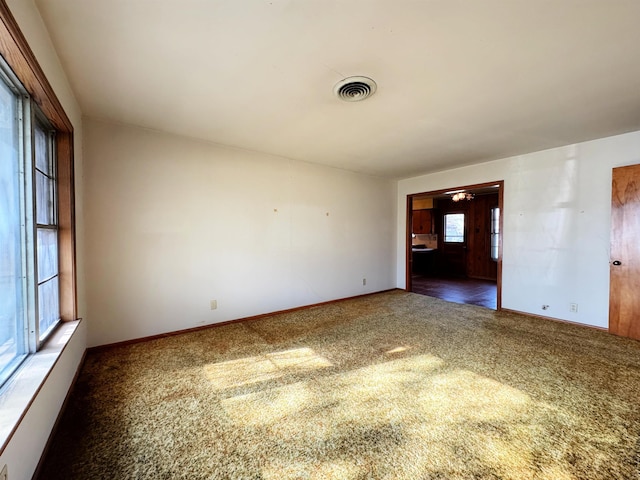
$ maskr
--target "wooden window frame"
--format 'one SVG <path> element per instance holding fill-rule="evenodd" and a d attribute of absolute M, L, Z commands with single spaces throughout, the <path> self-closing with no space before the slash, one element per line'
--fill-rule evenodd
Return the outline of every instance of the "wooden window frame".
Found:
<path fill-rule="evenodd" d="M 72 124 L 21 31 L 5 0 L 0 0 L 0 54 L 56 131 L 55 140 L 57 163 L 57 185 L 58 199 L 60 310 L 61 321 L 72 321 L 77 319 L 75 212 L 74 167 L 73 136 L 74 132 Z"/>

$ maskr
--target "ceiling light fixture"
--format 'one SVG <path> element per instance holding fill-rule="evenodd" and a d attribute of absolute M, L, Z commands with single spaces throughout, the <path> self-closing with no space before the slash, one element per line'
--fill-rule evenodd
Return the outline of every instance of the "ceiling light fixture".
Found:
<path fill-rule="evenodd" d="M 461 200 L 471 200 L 473 199 L 475 195 L 470 193 L 459 192 L 452 195 L 452 199 L 455 203 Z"/>
<path fill-rule="evenodd" d="M 359 76 L 354 76 L 343 79 L 334 86 L 334 92 L 337 97 L 345 101 L 352 102 L 361 101 L 371 96 L 376 92 L 377 88 L 376 82 L 367 77 Z"/>

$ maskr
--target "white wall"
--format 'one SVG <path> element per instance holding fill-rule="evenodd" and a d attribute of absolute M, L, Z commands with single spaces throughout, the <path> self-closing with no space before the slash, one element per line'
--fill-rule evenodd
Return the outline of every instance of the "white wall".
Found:
<path fill-rule="evenodd" d="M 387 180 L 132 127 L 85 118 L 87 254 L 89 344 L 100 345 L 387 289 L 395 287 L 395 182 Z M 212 299 L 218 300 L 218 310 L 209 310 Z"/>
<path fill-rule="evenodd" d="M 640 163 L 640 131 L 627 134 L 509 158 L 482 164 L 402 180 L 398 182 L 397 215 L 397 287 L 405 287 L 405 269 L 406 195 L 411 194 L 499 180 L 504 180 L 504 210 L 502 298 L 503 308 L 606 328 L 608 323 L 611 179 L 613 167 Z M 578 313 L 569 313 L 569 303 L 578 303 Z M 542 310 L 542 304 L 551 306 L 548 310 Z"/>
<path fill-rule="evenodd" d="M 9 467 L 9 478 L 13 480 L 30 479 L 37 465 L 42 451 L 58 413 L 86 347 L 86 324 L 83 322 L 72 338 L 9 442 L 0 456 L 0 468 L 7 463 Z M 85 310 L 84 280 L 82 179 L 83 151 L 81 113 L 44 25 L 37 9 L 31 0 L 8 0 L 7 4 L 17 21 L 31 48 L 72 123 L 74 127 L 74 136 L 76 191 L 78 298 L 79 316 L 84 316 Z"/>

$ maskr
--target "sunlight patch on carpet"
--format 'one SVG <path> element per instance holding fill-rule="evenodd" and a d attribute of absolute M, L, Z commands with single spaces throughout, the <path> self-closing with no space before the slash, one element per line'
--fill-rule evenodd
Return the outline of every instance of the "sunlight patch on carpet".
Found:
<path fill-rule="evenodd" d="M 301 373 L 333 366 L 330 361 L 314 352 L 312 348 L 298 348 L 284 351 L 276 352 L 206 365 L 204 367 L 205 376 L 211 383 L 213 388 L 219 390 L 251 384 L 269 381 L 276 379 L 290 373 Z"/>
<path fill-rule="evenodd" d="M 393 354 L 400 353 L 404 352 L 410 348 L 410 347 L 403 346 L 399 346 L 399 347 L 394 348 L 385 352 L 387 354 Z"/>
<path fill-rule="evenodd" d="M 446 370 L 446 365 L 440 358 L 429 355 L 418 355 L 377 364 L 358 369 L 232 397 L 222 401 L 225 412 L 238 428 L 265 426 L 280 444 L 293 451 L 305 450 L 310 445 L 329 454 L 340 450 L 344 438 L 364 437 L 375 440 L 388 454 L 403 458 L 403 468 L 419 471 L 446 471 L 451 468 L 446 459 L 468 457 L 469 461 L 478 462 L 495 471 L 511 472 L 525 478 L 534 478 L 532 440 L 529 434 L 530 409 L 535 406 L 529 395 L 509 386 L 466 370 Z M 357 478 L 361 469 L 354 463 L 334 461 L 325 465 L 312 458 L 307 462 L 288 463 L 289 457 L 284 457 L 282 465 L 273 465 L 262 470 L 263 478 L 276 478 L 275 473 L 285 470 L 309 478 Z M 549 478 L 567 478 L 568 473 L 556 467 Z M 363 460 L 371 455 L 371 442 L 367 440 L 369 451 L 355 452 Z M 424 447 L 432 444 L 432 455 L 424 455 Z M 471 438 L 466 432 L 470 429 L 475 433 Z"/>
<path fill-rule="evenodd" d="M 250 426 L 273 423 L 291 415 L 297 414 L 312 404 L 313 398 L 313 393 L 307 386 L 307 382 L 299 382 L 274 389 L 237 396 L 222 400 L 222 405 L 226 413 L 237 425 Z"/>
<path fill-rule="evenodd" d="M 321 436 L 331 434 L 331 428 L 339 428 L 341 424 L 355 422 L 361 425 L 378 422 L 381 414 L 387 418 L 391 416 L 398 418 L 412 414 L 418 406 L 415 402 L 401 403 L 403 386 L 421 382 L 424 377 L 443 365 L 443 361 L 428 354 L 390 361 L 344 373 L 262 390 L 225 399 L 222 403 L 228 415 L 240 425 L 269 425 L 286 417 L 289 424 L 300 422 L 300 429 L 305 422 L 309 422 L 316 427 L 316 434 Z"/>
<path fill-rule="evenodd" d="M 496 471 L 518 472 L 521 478 L 530 478 L 534 472 L 531 468 L 532 460 L 531 440 L 527 441 L 530 421 L 530 410 L 535 404 L 528 395 L 514 388 L 466 370 L 453 370 L 435 376 L 425 383 L 416 401 L 416 406 L 420 411 L 424 420 L 414 432 L 418 438 L 428 441 L 436 441 L 447 448 L 438 457 L 439 461 L 452 457 L 469 457 Z M 467 431 L 474 431 L 473 437 L 468 435 Z"/>
<path fill-rule="evenodd" d="M 280 480 L 283 478 L 299 478 L 302 473 L 305 479 L 314 480 L 339 479 L 342 480 L 355 480 L 363 478 L 363 474 L 366 470 L 359 466 L 357 460 L 347 461 L 331 461 L 319 462 L 314 465 L 293 462 L 283 459 L 283 461 L 274 463 L 261 469 L 261 477 L 265 480 Z"/>

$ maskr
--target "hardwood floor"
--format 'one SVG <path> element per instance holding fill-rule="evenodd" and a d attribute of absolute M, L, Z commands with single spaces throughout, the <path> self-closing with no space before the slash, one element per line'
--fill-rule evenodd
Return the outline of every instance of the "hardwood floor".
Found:
<path fill-rule="evenodd" d="M 476 305 L 496 310 L 497 306 L 497 287 L 496 282 L 492 281 L 467 278 L 446 278 L 418 275 L 414 274 L 412 277 L 412 292 L 434 297 L 457 303 L 470 304 Z"/>

